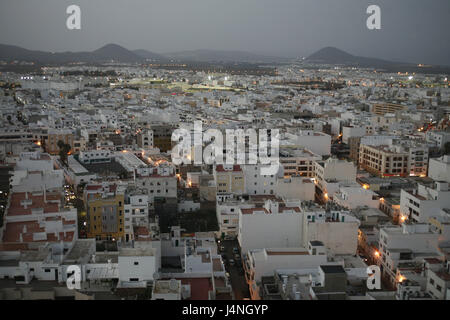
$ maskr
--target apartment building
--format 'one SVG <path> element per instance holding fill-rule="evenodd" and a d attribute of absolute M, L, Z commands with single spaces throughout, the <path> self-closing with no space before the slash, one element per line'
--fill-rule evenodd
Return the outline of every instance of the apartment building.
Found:
<path fill-rule="evenodd" d="M 379 200 L 380 198 L 374 191 L 363 188 L 357 184 L 353 185 L 341 186 L 337 192 L 333 196 L 333 201 L 339 205 L 346 208 L 351 209 L 355 209 L 359 207 L 379 208 Z"/>
<path fill-rule="evenodd" d="M 87 236 L 90 238 L 95 238 L 98 240 L 122 240 L 125 234 L 124 225 L 125 218 L 124 209 L 125 200 L 124 196 L 125 190 L 125 186 L 109 183 L 103 183 L 101 184 L 88 184 L 84 190 L 84 201 L 87 214 Z"/>
<path fill-rule="evenodd" d="M 448 142 L 450 142 L 450 132 L 440 131 L 435 131 L 431 130 L 426 132 L 426 141 L 434 144 L 440 149 L 443 149 Z"/>
<path fill-rule="evenodd" d="M 225 194 L 223 195 L 217 196 L 216 209 L 216 214 L 219 226 L 219 231 L 222 237 L 232 238 L 236 238 L 238 234 L 239 224 L 239 215 L 240 209 L 250 209 L 262 206 L 267 199 L 277 199 L 272 195 L 258 195 L 254 196 L 250 195 L 248 197 L 244 196 L 237 196 L 233 194 Z"/>
<path fill-rule="evenodd" d="M 372 111 L 374 114 L 383 116 L 387 113 L 395 113 L 398 111 L 402 111 L 406 109 L 405 105 L 389 103 L 376 103 L 372 105 Z"/>
<path fill-rule="evenodd" d="M 438 257 L 437 251 L 438 247 L 439 234 L 431 232 L 428 224 L 410 224 L 406 223 L 401 226 L 388 226 L 380 229 L 379 238 L 379 251 L 374 251 L 376 263 L 381 266 L 382 275 L 394 288 L 404 280 L 400 273 L 409 270 L 414 270 L 421 267 L 424 258 L 434 258 Z"/>
<path fill-rule="evenodd" d="M 81 164 L 86 164 L 111 163 L 113 156 L 113 155 L 110 151 L 106 150 L 92 150 L 88 151 L 81 151 L 79 154 L 78 158 Z"/>
<path fill-rule="evenodd" d="M 312 271 L 320 266 L 328 263 L 325 247 L 318 241 L 314 241 L 309 244 L 312 246 L 311 251 L 307 248 L 267 248 L 250 250 L 247 254 L 243 264 L 244 267 L 246 280 L 249 286 L 250 295 L 252 300 L 261 300 L 261 286 L 262 278 L 272 275 L 277 269 L 308 269 Z"/>
<path fill-rule="evenodd" d="M 137 143 L 138 147 L 145 149 L 152 149 L 154 145 L 154 141 L 153 130 L 149 130 L 147 129 L 142 132 L 139 132 L 137 136 Z M 160 141 L 157 142 L 160 143 Z"/>
<path fill-rule="evenodd" d="M 386 145 L 372 146 L 361 144 L 359 152 L 359 165 L 364 169 L 373 174 L 381 177 L 400 176 L 409 176 L 409 152 L 404 151 Z"/>
<path fill-rule="evenodd" d="M 288 177 L 279 177 L 276 181 L 275 191 L 275 195 L 280 198 L 287 199 L 292 199 L 304 201 L 313 201 L 315 196 L 315 185 L 312 178 L 305 178 L 301 176 L 297 175 L 292 175 Z"/>
<path fill-rule="evenodd" d="M 323 201 L 328 201 L 338 189 L 341 183 L 351 183 L 356 181 L 356 173 L 357 169 L 354 163 L 344 160 L 339 160 L 334 158 L 330 158 L 324 161 L 315 161 L 315 169 L 314 182 L 316 185 L 316 196 Z"/>
<path fill-rule="evenodd" d="M 163 152 L 167 152 L 171 150 L 172 148 L 172 143 L 171 139 L 172 137 L 172 133 L 175 129 L 175 127 L 171 125 L 151 125 L 150 128 L 153 134 L 153 146 L 160 149 L 162 153 Z"/>
<path fill-rule="evenodd" d="M 145 191 L 130 187 L 128 187 L 125 194 L 124 213 L 124 220 L 125 242 L 135 240 L 134 231 L 134 227 L 143 227 L 148 228 L 149 224 L 149 211 L 148 196 Z"/>
<path fill-rule="evenodd" d="M 427 223 L 430 218 L 440 215 L 441 209 L 450 208 L 450 190 L 448 182 L 440 181 L 435 181 L 432 186 L 426 186 L 419 183 L 417 189 L 410 191 L 403 189 L 401 190 L 400 207 L 400 213 L 402 216 L 401 220 L 408 220 L 420 223 Z"/>
<path fill-rule="evenodd" d="M 361 139 L 361 137 L 349 137 L 348 140 L 347 144 L 348 144 L 350 151 L 349 157 L 354 163 L 358 164 L 359 158 L 359 150 Z"/>
<path fill-rule="evenodd" d="M 251 195 L 264 195 L 268 194 L 273 195 L 275 190 L 277 178 L 278 174 L 264 175 L 262 174 L 264 166 L 259 164 L 254 165 L 244 165 L 243 167 L 245 186 L 245 193 Z"/>
<path fill-rule="evenodd" d="M 230 193 L 238 195 L 244 194 L 246 189 L 245 176 L 243 169 L 240 165 L 217 165 L 213 171 L 215 183 L 217 188 L 217 194 L 221 194 Z"/>
<path fill-rule="evenodd" d="M 150 209 L 154 209 L 154 205 L 155 199 L 177 199 L 177 179 L 174 167 L 171 163 L 163 162 L 162 163 L 139 168 L 135 171 L 135 184 L 137 188 L 145 190 L 148 196 L 148 200 L 150 205 Z"/>
<path fill-rule="evenodd" d="M 286 138 L 295 145 L 301 147 L 305 148 L 315 154 L 322 156 L 331 155 L 331 136 L 327 134 L 320 132 L 316 132 L 304 130 L 296 134 L 286 133 Z"/>
<path fill-rule="evenodd" d="M 304 177 L 314 177 L 314 162 L 322 159 L 322 157 L 306 149 L 300 149 L 296 147 L 282 146 L 279 153 L 280 163 L 283 167 L 284 171 L 284 176 L 288 176 L 297 175 Z"/>
<path fill-rule="evenodd" d="M 443 300 L 450 300 L 450 264 L 449 260 L 444 263 L 437 259 L 428 259 L 427 277 L 426 292 L 430 294 L 434 299 Z"/>
<path fill-rule="evenodd" d="M 19 128 L 15 128 L 14 127 L 10 128 L 2 128 L 0 131 L 0 142 L 16 143 L 19 142 L 33 142 L 38 140 L 40 140 L 35 137 L 31 131 Z"/>
<path fill-rule="evenodd" d="M 70 145 L 72 150 L 74 143 L 75 138 L 71 130 L 65 129 L 60 129 L 58 130 L 49 130 L 47 135 L 47 139 L 45 141 L 44 139 L 45 148 L 46 152 L 51 153 L 49 154 L 55 155 L 59 153 L 59 149 L 58 142 L 61 141 L 66 144 Z"/>
<path fill-rule="evenodd" d="M 436 181 L 445 181 L 450 183 L 450 155 L 445 155 L 439 158 L 433 158 L 429 160 L 429 166 L 428 177 L 429 177 Z"/>
<path fill-rule="evenodd" d="M 243 254 L 246 254 L 248 250 L 274 247 L 278 248 L 293 247 L 302 247 L 306 237 L 306 215 L 300 212 L 299 203 L 285 203 L 278 200 L 267 200 L 262 207 L 258 206 L 253 208 L 239 208 L 239 219 L 238 240 Z"/>

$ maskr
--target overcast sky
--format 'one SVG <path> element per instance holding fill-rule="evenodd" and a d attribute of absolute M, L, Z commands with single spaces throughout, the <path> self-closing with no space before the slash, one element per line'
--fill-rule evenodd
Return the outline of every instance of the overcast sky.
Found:
<path fill-rule="evenodd" d="M 145 49 L 160 53 L 176 51 L 200 49 L 239 50 L 282 56 L 307 55 L 326 46 L 334 46 L 353 54 L 415 63 L 450 64 L 450 0 L 0 0 L 0 43 L 21 46 L 30 49 L 52 51 L 85 51 L 94 50 L 108 43 L 116 43 L 130 49 Z M 69 31 L 66 27 L 66 7 L 71 4 L 80 5 L 82 13 L 82 29 Z M 382 15 L 382 29 L 373 31 L 366 29 L 366 10 L 369 4 L 380 5 Z"/>

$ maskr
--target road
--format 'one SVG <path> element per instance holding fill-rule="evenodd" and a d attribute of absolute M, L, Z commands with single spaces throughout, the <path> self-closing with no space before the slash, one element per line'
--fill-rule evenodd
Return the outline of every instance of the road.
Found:
<path fill-rule="evenodd" d="M 226 271 L 230 274 L 230 279 L 234 294 L 236 300 L 242 300 L 245 298 L 250 298 L 249 290 L 244 276 L 242 264 L 240 265 L 236 264 L 232 266 L 227 262 L 231 259 L 236 260 L 234 257 L 233 248 L 239 248 L 239 244 L 238 244 L 237 240 L 221 240 L 219 244 L 219 248 L 222 244 L 225 248 L 225 251 L 220 253 L 222 254 L 225 253 L 227 260 L 225 264 Z"/>

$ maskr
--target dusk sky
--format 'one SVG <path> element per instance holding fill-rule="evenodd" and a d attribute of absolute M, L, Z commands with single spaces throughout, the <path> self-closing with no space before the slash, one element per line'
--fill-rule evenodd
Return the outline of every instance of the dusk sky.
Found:
<path fill-rule="evenodd" d="M 239 50 L 257 53 L 291 57 L 310 54 L 326 46 L 335 46 L 352 54 L 408 62 L 450 65 L 450 0 L 229 0 L 34 0 L 2 0 L 0 6 L 0 43 L 21 46 L 28 49 L 51 51 L 91 51 L 109 43 L 115 43 L 130 49 L 145 49 L 160 53 L 200 49 Z M 66 26 L 66 7 L 72 4 L 80 5 L 82 12 L 82 30 L 68 30 Z M 367 30 L 366 25 L 366 9 L 371 3 L 381 6 L 382 30 Z"/>

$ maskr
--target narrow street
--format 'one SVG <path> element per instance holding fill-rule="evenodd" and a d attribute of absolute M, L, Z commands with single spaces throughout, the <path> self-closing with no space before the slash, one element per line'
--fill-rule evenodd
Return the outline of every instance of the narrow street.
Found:
<path fill-rule="evenodd" d="M 235 253 L 233 252 L 233 248 L 239 248 L 238 240 L 221 240 L 218 245 L 219 247 L 224 246 L 225 250 L 221 252 L 222 256 L 224 253 L 226 256 L 226 260 L 224 257 L 224 261 L 226 270 L 230 275 L 230 279 L 234 294 L 236 300 L 242 300 L 250 297 L 248 286 L 245 279 L 242 263 L 240 260 L 235 259 Z M 230 260 L 234 260 L 234 266 L 230 265 Z"/>

